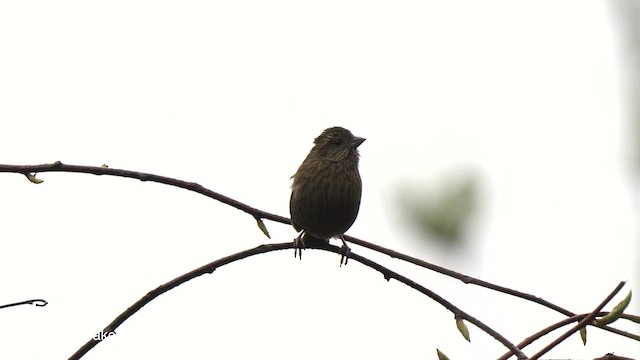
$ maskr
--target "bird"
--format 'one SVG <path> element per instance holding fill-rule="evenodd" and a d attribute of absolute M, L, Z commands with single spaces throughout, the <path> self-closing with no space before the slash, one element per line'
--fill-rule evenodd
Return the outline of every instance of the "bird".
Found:
<path fill-rule="evenodd" d="M 319 136 L 315 138 L 313 147 L 292 178 L 293 182 L 291 187 L 290 208 L 291 221 L 294 229 L 300 233 L 294 241 L 295 249 L 300 251 L 300 259 L 305 245 L 328 243 L 329 239 L 337 237 L 342 240 L 343 246 L 341 250 L 342 256 L 346 263 L 350 249 L 346 244 L 343 234 L 352 226 L 358 216 L 362 192 L 362 182 L 359 172 L 359 154 L 358 147 L 367 139 L 355 136 L 350 131 L 342 127 L 336 126 L 325 129 Z"/>

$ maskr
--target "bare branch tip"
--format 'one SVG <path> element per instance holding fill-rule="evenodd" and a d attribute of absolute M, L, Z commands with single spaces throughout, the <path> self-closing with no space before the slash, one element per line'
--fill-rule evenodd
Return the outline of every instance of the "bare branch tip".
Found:
<path fill-rule="evenodd" d="M 47 305 L 48 305 L 48 301 L 47 301 L 43 299 L 33 299 L 35 300 L 30 300 L 30 304 L 32 304 L 39 307 L 43 307 Z"/>

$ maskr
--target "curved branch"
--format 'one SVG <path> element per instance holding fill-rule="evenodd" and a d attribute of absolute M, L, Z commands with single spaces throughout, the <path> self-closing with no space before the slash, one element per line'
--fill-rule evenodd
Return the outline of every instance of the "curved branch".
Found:
<path fill-rule="evenodd" d="M 254 208 L 231 198 L 205 188 L 196 183 L 183 181 L 176 179 L 152 174 L 104 167 L 69 165 L 57 161 L 51 164 L 31 165 L 12 165 L 0 164 L 0 173 L 18 173 L 27 175 L 39 172 L 63 172 L 86 173 L 98 175 L 107 175 L 138 179 L 142 181 L 150 181 L 177 187 L 196 192 L 245 212 L 257 219 L 266 219 L 285 224 L 291 224 L 290 219 Z M 575 316 L 576 314 L 536 296 L 494 284 L 460 273 L 453 271 L 405 254 L 373 244 L 357 238 L 345 235 L 345 240 L 361 246 L 413 264 L 460 280 L 466 284 L 473 284 L 534 302 L 570 317 Z M 594 325 L 605 330 L 630 338 L 638 340 L 638 336 L 609 326 Z"/>
<path fill-rule="evenodd" d="M 290 219 L 260 210 L 205 188 L 196 183 L 183 181 L 177 179 L 146 173 L 102 167 L 68 165 L 57 161 L 53 164 L 31 165 L 6 165 L 0 164 L 0 173 L 9 172 L 27 174 L 31 173 L 56 171 L 61 172 L 87 173 L 98 175 L 107 175 L 138 179 L 142 181 L 151 181 L 177 187 L 196 192 L 245 212 L 257 218 L 267 219 L 284 224 L 291 224 Z M 520 292 L 494 284 L 435 265 L 414 257 L 380 246 L 365 241 L 345 234 L 345 240 L 358 245 L 416 265 L 460 280 L 466 284 L 474 284 L 525 299 L 542 305 L 568 316 L 572 316 L 576 314 L 533 295 Z"/>
<path fill-rule="evenodd" d="M 573 317 L 578 315 L 572 312 L 539 297 L 495 284 L 476 278 L 448 269 L 396 251 L 389 249 L 346 235 L 344 240 L 356 244 L 387 255 L 439 273 L 459 280 L 467 284 L 471 284 L 486 288 L 527 300 L 556 311 L 568 317 Z M 593 324 L 593 326 L 640 342 L 640 336 L 635 334 L 606 325 L 601 325 Z"/>
<path fill-rule="evenodd" d="M 267 219 L 281 223 L 290 224 L 290 219 L 254 208 L 228 197 L 208 189 L 194 182 L 188 182 L 168 177 L 147 173 L 104 167 L 84 166 L 63 164 L 59 160 L 51 164 L 31 165 L 12 165 L 0 164 L 0 173 L 18 173 L 27 175 L 32 173 L 45 172 L 60 172 L 83 173 L 98 175 L 107 175 L 128 178 L 137 179 L 141 181 L 149 181 L 177 187 L 198 193 L 228 205 L 258 218 Z"/>
<path fill-rule="evenodd" d="M 255 248 L 243 251 L 217 260 L 193 270 L 162 285 L 148 293 L 127 309 L 102 330 L 103 333 L 111 333 L 125 321 L 143 307 L 154 299 L 166 292 L 192 279 L 205 274 L 214 272 L 217 268 L 248 257 L 268 252 L 295 248 L 293 242 L 261 245 Z M 351 252 L 350 259 L 381 272 L 386 280 L 394 279 L 426 295 L 455 314 L 456 318 L 465 319 L 496 339 L 508 348 L 512 353 L 517 355 L 519 359 L 529 359 L 518 348 L 497 332 L 474 317 L 461 310 L 440 296 L 428 289 L 404 276 L 397 273 L 373 261 Z M 73 354 L 69 359 L 79 359 L 95 346 L 102 341 L 92 338 Z M 318 246 L 308 246 L 307 248 L 320 249 L 341 254 L 341 248 L 327 244 Z"/>

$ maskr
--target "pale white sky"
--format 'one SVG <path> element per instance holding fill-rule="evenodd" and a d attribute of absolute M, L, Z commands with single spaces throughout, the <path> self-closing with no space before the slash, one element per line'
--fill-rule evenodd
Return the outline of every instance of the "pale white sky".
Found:
<path fill-rule="evenodd" d="M 338 124 L 367 139 L 360 149 L 364 191 L 360 215 L 350 234 L 492 282 L 535 294 L 575 312 L 589 312 L 623 279 L 638 293 L 637 197 L 631 172 L 628 131 L 621 102 L 619 49 L 611 10 L 604 1 L 487 1 L 439 2 L 324 1 L 214 2 L 122 1 L 2 2 L 0 8 L 0 113 L 2 164 L 32 164 L 58 161 L 143 171 L 191 181 L 266 211 L 288 216 L 289 179 L 322 129 Z M 51 302 L 46 308 L 24 306 L 0 311 L 0 359 L 65 358 L 147 292 L 185 272 L 226 255 L 268 242 L 250 216 L 202 196 L 161 185 L 118 178 L 48 172 L 37 187 L 18 174 L 3 174 L 0 213 L 3 223 L 0 304 L 41 297 Z M 505 349 L 472 325 L 470 344 L 461 339 L 450 313 L 431 300 L 354 262 L 340 269 L 337 255 L 308 250 L 301 262 L 291 252 L 273 253 L 239 262 L 185 284 L 149 304 L 85 357 L 89 359 L 137 358 L 434 359 L 437 347 L 454 359 L 497 358 Z M 406 228 L 395 197 L 399 185 L 421 181 L 432 183 L 470 166 L 483 176 L 483 205 L 464 252 L 455 254 L 415 247 L 415 232 Z M 354 247 L 352 251 L 371 257 L 427 286 L 516 342 L 562 317 L 539 306 L 464 284 Z M 591 328 L 586 348 L 575 335 L 548 355 L 554 358 L 593 358 L 612 351 L 625 356 L 640 356 L 640 346 L 631 341 Z M 294 239 L 292 227 L 266 222 L 275 243 Z"/>

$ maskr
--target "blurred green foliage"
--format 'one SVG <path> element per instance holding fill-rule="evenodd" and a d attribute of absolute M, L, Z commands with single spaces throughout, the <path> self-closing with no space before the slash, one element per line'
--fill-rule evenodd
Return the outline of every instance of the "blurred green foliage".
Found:
<path fill-rule="evenodd" d="M 464 236 L 472 218 L 479 208 L 479 176 L 473 172 L 458 173 L 447 176 L 441 185 L 433 186 L 424 181 L 417 184 L 407 185 L 400 187 L 398 199 L 405 218 L 409 224 L 429 240 L 435 241 L 446 247 L 456 247 L 462 244 L 465 238 Z"/>

